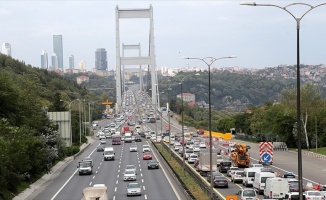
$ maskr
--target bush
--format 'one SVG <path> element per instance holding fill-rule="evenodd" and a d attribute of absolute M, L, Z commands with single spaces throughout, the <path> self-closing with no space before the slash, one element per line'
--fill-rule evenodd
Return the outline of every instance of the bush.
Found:
<path fill-rule="evenodd" d="M 70 147 L 67 147 L 65 150 L 65 155 L 69 157 L 70 156 L 74 155 L 79 152 L 80 148 L 79 150 L 79 146 L 74 145 Z"/>

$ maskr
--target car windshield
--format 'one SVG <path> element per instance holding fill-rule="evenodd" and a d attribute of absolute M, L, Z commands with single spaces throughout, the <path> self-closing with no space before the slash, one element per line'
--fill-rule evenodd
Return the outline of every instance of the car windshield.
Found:
<path fill-rule="evenodd" d="M 124 172 L 126 173 L 124 174 L 134 174 L 134 171 L 130 170 L 128 170 Z"/>
<path fill-rule="evenodd" d="M 105 151 L 105 153 L 103 154 L 108 155 L 112 155 L 113 153 L 113 151 Z"/>
<path fill-rule="evenodd" d="M 221 165 L 226 166 L 231 166 L 231 162 L 221 162 Z"/>
<path fill-rule="evenodd" d="M 193 153 L 193 150 L 192 149 L 188 149 L 187 148 L 186 153 Z"/>
<path fill-rule="evenodd" d="M 320 192 L 315 192 L 311 191 L 313 192 L 307 192 L 308 196 L 322 196 Z"/>
<path fill-rule="evenodd" d="M 129 147 L 131 148 L 137 148 L 137 146 L 136 145 L 132 145 L 132 146 Z"/>
<path fill-rule="evenodd" d="M 89 162 L 82 162 L 81 164 L 80 162 L 80 167 L 91 167 L 91 163 Z"/>
<path fill-rule="evenodd" d="M 248 172 L 248 177 L 254 177 L 255 176 L 255 172 Z"/>
<path fill-rule="evenodd" d="M 189 157 L 193 158 L 197 158 L 197 155 L 192 155 Z"/>
<path fill-rule="evenodd" d="M 256 196 L 255 191 L 253 190 L 244 190 L 243 192 L 243 196 L 253 197 Z"/>
<path fill-rule="evenodd" d="M 139 188 L 139 184 L 137 183 L 133 184 L 128 184 L 128 186 L 126 187 L 131 188 Z"/>
<path fill-rule="evenodd" d="M 133 165 L 128 165 L 127 164 L 126 169 L 135 169 L 135 166 Z"/>
<path fill-rule="evenodd" d="M 236 172 L 237 175 L 244 176 L 244 172 Z"/>

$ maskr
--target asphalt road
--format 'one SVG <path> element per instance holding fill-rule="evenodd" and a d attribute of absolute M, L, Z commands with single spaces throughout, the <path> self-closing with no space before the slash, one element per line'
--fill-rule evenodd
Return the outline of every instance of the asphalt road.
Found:
<path fill-rule="evenodd" d="M 65 200 L 80 200 L 82 197 L 82 192 L 83 188 L 97 184 L 105 184 L 108 188 L 108 193 L 109 199 L 126 199 L 126 187 L 128 182 L 123 181 L 123 173 L 126 165 L 131 164 L 135 165 L 137 168 L 137 181 L 142 187 L 142 196 L 130 197 L 134 199 L 145 199 L 164 200 L 185 199 L 180 189 L 171 177 L 166 174 L 166 170 L 162 164 L 160 164 L 160 169 L 156 170 L 147 170 L 147 161 L 142 160 L 142 145 L 149 142 L 145 141 L 136 143 L 138 147 L 138 152 L 129 152 L 130 143 L 119 145 L 114 145 L 115 155 L 115 161 L 103 161 L 103 156 L 102 152 L 96 152 L 96 148 L 99 143 L 99 140 L 95 142 L 83 153 L 74 161 L 61 172 L 61 174 L 40 193 L 33 199 L 40 200 L 48 199 Z M 78 175 L 77 168 L 78 159 L 81 159 L 87 156 L 91 156 L 94 164 L 92 175 Z M 107 146 L 110 146 L 111 139 L 107 139 Z M 154 158 L 157 156 L 153 150 Z M 104 122 L 109 124 L 109 121 Z M 105 124 L 101 124 L 102 127 Z"/>

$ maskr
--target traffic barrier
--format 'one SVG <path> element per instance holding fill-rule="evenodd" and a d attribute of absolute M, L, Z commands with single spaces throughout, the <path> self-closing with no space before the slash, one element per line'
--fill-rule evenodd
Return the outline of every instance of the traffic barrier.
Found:
<path fill-rule="evenodd" d="M 326 160 L 326 156 L 321 154 L 316 153 L 309 151 L 302 151 L 304 155 L 305 155 L 319 159 Z"/>

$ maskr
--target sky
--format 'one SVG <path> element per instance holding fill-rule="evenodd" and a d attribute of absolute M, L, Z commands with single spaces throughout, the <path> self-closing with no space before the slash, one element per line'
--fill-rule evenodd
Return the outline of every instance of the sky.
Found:
<path fill-rule="evenodd" d="M 81 60 L 85 60 L 88 71 L 95 67 L 95 52 L 97 48 L 106 48 L 108 56 L 108 70 L 116 69 L 116 35 L 115 10 L 117 5 L 120 9 L 136 9 L 153 7 L 154 37 L 157 67 L 179 68 L 192 67 L 208 67 L 205 63 L 199 60 L 187 60 L 182 57 L 194 57 L 199 58 L 212 57 L 217 58 L 235 55 L 236 59 L 222 59 L 215 62 L 212 67 L 217 68 L 224 67 L 255 68 L 275 67 L 279 65 L 291 65 L 296 64 L 297 54 L 297 39 L 296 20 L 284 10 L 275 7 L 247 6 L 239 5 L 244 1 L 230 0 L 213 0 L 209 1 L 197 0 L 188 1 L 184 0 L 125 1 L 127 0 L 116 1 L 100 0 L 102 1 L 84 0 L 79 1 L 49 0 L 38 1 L 34 0 L 19 1 L 15 0 L 0 0 L 0 44 L 7 42 L 11 44 L 12 52 L 12 57 L 36 67 L 40 66 L 40 56 L 43 49 L 48 53 L 50 62 L 50 57 L 53 53 L 53 34 L 59 34 L 63 36 L 64 68 L 68 67 L 70 54 L 75 56 L 75 68 L 79 68 L 78 64 Z M 300 23 L 300 64 L 326 64 L 326 5 L 314 9 L 305 15 Z M 120 45 L 141 44 L 141 56 L 148 56 L 149 47 L 149 19 L 119 19 Z M 299 17 L 310 8 L 306 6 L 296 5 L 288 8 L 289 11 Z M 279 1 L 274 0 L 266 1 L 257 0 L 257 3 L 275 4 L 283 7 L 295 2 L 287 0 Z M 302 1 L 298 0 L 297 2 L 310 4 L 314 6 L 326 2 L 311 0 Z M 125 51 L 125 56 L 138 56 L 138 51 Z"/>

